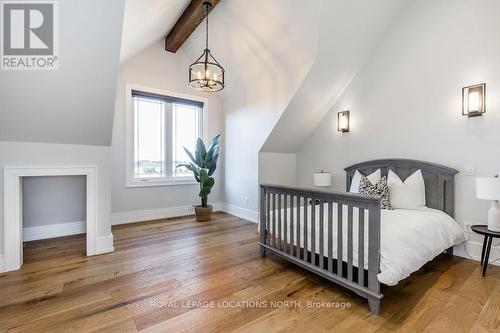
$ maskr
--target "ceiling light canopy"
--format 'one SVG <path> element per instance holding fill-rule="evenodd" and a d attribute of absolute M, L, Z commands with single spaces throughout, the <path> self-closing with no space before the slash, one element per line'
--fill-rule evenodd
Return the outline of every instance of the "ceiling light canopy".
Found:
<path fill-rule="evenodd" d="M 205 49 L 202 54 L 194 63 L 189 66 L 189 85 L 194 89 L 207 92 L 213 92 L 222 90 L 224 87 L 224 76 L 225 70 L 214 57 L 213 57 L 209 48 L 208 27 L 209 29 L 208 15 L 212 8 L 212 4 L 206 1 L 203 5 L 206 15 L 206 40 Z"/>

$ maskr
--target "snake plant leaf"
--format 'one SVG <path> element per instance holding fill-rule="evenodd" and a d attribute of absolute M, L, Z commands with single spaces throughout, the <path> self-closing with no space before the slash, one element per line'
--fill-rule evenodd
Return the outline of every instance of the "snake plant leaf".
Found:
<path fill-rule="evenodd" d="M 206 155 L 206 149 L 204 144 L 201 138 L 198 138 L 196 144 L 196 153 L 195 151 L 196 158 L 196 164 L 200 167 L 204 166 L 202 164 L 204 159 Z"/>
<path fill-rule="evenodd" d="M 212 164 L 208 172 L 208 175 L 211 176 L 213 175 L 217 167 L 217 159 L 213 161 L 212 160 Z"/>
<path fill-rule="evenodd" d="M 192 153 L 185 147 L 183 147 L 183 148 L 188 156 L 191 160 L 192 162 L 196 164 L 196 160 Z"/>
<path fill-rule="evenodd" d="M 196 165 L 194 163 L 190 162 L 189 164 L 191 168 L 191 170 L 194 174 L 196 177 L 196 175 L 199 176 L 200 174 L 200 168 Z"/>
<path fill-rule="evenodd" d="M 183 167 L 194 173 L 193 174 L 194 176 L 196 181 L 198 182 L 200 181 L 198 169 L 193 163 L 189 163 L 189 164 L 184 163 L 176 166 L 176 168 Z"/>
<path fill-rule="evenodd" d="M 184 163 L 177 165 L 176 168 L 184 167 L 189 170 L 193 172 L 195 171 L 192 166 L 192 165 Z"/>
<path fill-rule="evenodd" d="M 200 190 L 199 195 L 202 200 L 202 206 L 207 207 L 207 198 L 210 193 L 215 183 L 215 179 L 212 176 L 216 169 L 220 150 L 220 140 L 221 136 L 218 135 L 212 139 L 207 150 L 201 138 L 198 138 L 196 142 L 196 147 L 194 154 L 184 147 L 185 150 L 191 162 L 179 164 L 177 167 L 185 167 L 193 173 L 195 179 L 200 185 Z"/>
<path fill-rule="evenodd" d="M 208 196 L 209 193 L 210 195 L 211 190 L 214 185 L 215 181 L 214 178 L 208 176 L 208 170 L 206 169 L 200 169 L 200 191 L 199 195 L 200 197 L 204 197 Z"/>
<path fill-rule="evenodd" d="M 209 150 L 207 153 L 205 158 L 203 162 L 203 166 L 206 168 L 210 169 L 211 165 L 212 165 L 212 161 L 213 155 L 211 151 Z"/>
<path fill-rule="evenodd" d="M 199 174 L 202 182 L 204 182 L 209 178 L 207 169 L 202 168 L 200 169 L 199 170 Z"/>
<path fill-rule="evenodd" d="M 209 149 L 208 147 L 207 151 L 211 151 L 214 147 L 218 147 L 220 143 L 220 139 L 221 135 L 220 134 L 218 135 L 212 139 L 209 145 Z"/>
<path fill-rule="evenodd" d="M 205 184 L 205 185 L 200 191 L 199 196 L 201 197 L 208 196 L 211 192 L 211 190 L 215 182 L 214 178 L 210 177 Z"/>

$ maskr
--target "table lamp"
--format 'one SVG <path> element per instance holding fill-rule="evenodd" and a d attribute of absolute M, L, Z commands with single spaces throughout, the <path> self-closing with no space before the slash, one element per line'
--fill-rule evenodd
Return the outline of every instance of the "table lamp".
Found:
<path fill-rule="evenodd" d="M 491 200 L 492 204 L 489 210 L 488 215 L 488 230 L 498 232 L 500 232 L 500 207 L 497 200 L 500 200 L 500 179 L 498 175 L 494 177 L 480 177 L 476 178 L 476 195 L 478 199 Z"/>
<path fill-rule="evenodd" d="M 326 187 L 331 186 L 331 173 L 322 171 L 321 169 L 321 172 L 316 172 L 313 174 L 314 180 L 314 186 L 321 187 Z"/>

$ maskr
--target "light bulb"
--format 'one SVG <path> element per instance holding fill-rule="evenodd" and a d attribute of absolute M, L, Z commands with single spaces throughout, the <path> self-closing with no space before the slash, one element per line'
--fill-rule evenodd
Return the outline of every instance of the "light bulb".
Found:
<path fill-rule="evenodd" d="M 468 104 L 469 112 L 478 112 L 480 107 L 480 97 L 479 92 L 475 91 L 477 92 L 470 92 L 469 95 Z"/>

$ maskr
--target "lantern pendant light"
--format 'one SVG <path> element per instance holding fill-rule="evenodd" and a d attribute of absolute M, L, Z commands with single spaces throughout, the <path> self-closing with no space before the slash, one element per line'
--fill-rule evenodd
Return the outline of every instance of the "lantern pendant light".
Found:
<path fill-rule="evenodd" d="M 206 13 L 206 38 L 205 49 L 203 53 L 194 63 L 189 66 L 189 85 L 194 89 L 207 92 L 213 92 L 222 90 L 224 87 L 224 76 L 225 70 L 212 55 L 209 48 L 208 30 L 209 26 L 208 15 L 212 8 L 212 4 L 208 2 L 204 2 L 203 7 Z"/>

